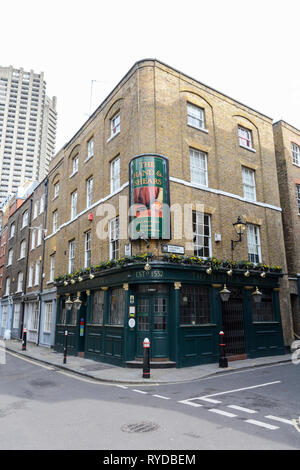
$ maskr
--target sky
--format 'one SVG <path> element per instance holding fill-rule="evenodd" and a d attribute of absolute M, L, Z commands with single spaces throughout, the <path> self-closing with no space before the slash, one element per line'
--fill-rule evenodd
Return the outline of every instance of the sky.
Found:
<path fill-rule="evenodd" d="M 56 95 L 58 116 L 56 152 L 60 149 L 75 133 L 138 59 L 155 58 L 205 84 L 276 120 L 282 119 L 300 130 L 300 44 L 299 23 L 300 3 L 294 0 L 252 0 L 248 2 L 233 0 L 152 0 L 148 2 L 141 0 L 59 0 L 16 0 L 12 2 L 5 1 L 1 6 L 0 52 L 0 65 L 44 72 L 47 85 L 46 94 L 51 97 Z"/>

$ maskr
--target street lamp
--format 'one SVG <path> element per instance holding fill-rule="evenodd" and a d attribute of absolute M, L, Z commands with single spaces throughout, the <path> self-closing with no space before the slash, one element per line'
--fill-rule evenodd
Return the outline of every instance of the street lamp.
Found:
<path fill-rule="evenodd" d="M 223 288 L 219 293 L 222 301 L 224 302 L 228 301 L 231 293 L 232 292 L 227 289 L 226 285 L 225 283 Z"/>
<path fill-rule="evenodd" d="M 80 299 L 80 292 L 77 292 L 77 297 L 74 301 L 74 303 L 73 301 L 76 311 L 79 311 L 81 307 L 82 303 L 82 301 Z"/>
<path fill-rule="evenodd" d="M 65 301 L 65 306 L 67 311 L 71 311 L 73 304 L 73 303 L 70 298 L 70 296 L 69 294 L 68 300 Z"/>
<path fill-rule="evenodd" d="M 237 220 L 233 225 L 237 235 L 238 235 L 238 239 L 236 240 L 231 240 L 231 244 L 232 260 L 233 258 L 233 252 L 236 244 L 242 241 L 242 237 L 244 232 L 246 228 L 246 223 L 244 222 L 243 221 L 239 215 L 237 218 Z"/>
<path fill-rule="evenodd" d="M 262 294 L 263 293 L 259 291 L 257 286 L 256 285 L 256 290 L 251 294 L 253 299 L 255 303 L 257 303 L 261 302 Z"/>

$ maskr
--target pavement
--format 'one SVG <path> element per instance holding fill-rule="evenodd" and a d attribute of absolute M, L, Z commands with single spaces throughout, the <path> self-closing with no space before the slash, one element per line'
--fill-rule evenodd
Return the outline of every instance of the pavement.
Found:
<path fill-rule="evenodd" d="M 218 363 L 181 368 L 150 369 L 150 378 L 146 379 L 142 377 L 144 369 L 140 368 L 135 369 L 116 366 L 75 356 L 67 356 L 67 363 L 63 365 L 63 354 L 56 352 L 51 348 L 40 346 L 27 342 L 26 350 L 22 352 L 22 342 L 19 340 L 4 340 L 0 343 L 5 345 L 5 349 L 18 355 L 55 367 L 93 379 L 102 382 L 132 385 L 137 384 L 162 384 L 187 382 L 192 381 L 222 373 L 228 373 L 246 369 L 287 362 L 291 362 L 291 354 L 286 354 L 282 355 L 232 361 L 228 362 L 228 368 L 220 368 Z"/>

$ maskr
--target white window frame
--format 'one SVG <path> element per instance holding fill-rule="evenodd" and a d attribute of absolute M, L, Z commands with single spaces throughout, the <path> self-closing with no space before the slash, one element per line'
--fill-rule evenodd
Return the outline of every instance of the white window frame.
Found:
<path fill-rule="evenodd" d="M 91 266 L 91 232 L 90 230 L 86 232 L 85 233 L 85 250 L 84 267 L 86 268 Z"/>
<path fill-rule="evenodd" d="M 45 318 L 43 332 L 47 334 L 47 333 L 51 333 L 52 325 L 53 307 L 53 302 L 51 301 L 47 301 L 49 302 L 45 302 Z"/>
<path fill-rule="evenodd" d="M 39 285 L 40 277 L 40 263 L 38 260 L 35 265 L 35 273 L 34 284 L 35 286 Z"/>
<path fill-rule="evenodd" d="M 58 198 L 59 193 L 59 181 L 55 183 L 54 186 L 54 194 L 53 198 L 54 200 L 57 196 Z"/>
<path fill-rule="evenodd" d="M 37 241 L 37 246 L 40 246 L 42 243 L 42 228 L 39 228 L 37 232 L 38 232 Z"/>
<path fill-rule="evenodd" d="M 256 189 L 255 174 L 255 170 L 243 166 L 242 169 L 242 176 L 243 186 L 244 198 L 249 201 L 256 201 Z"/>
<path fill-rule="evenodd" d="M 297 144 L 293 143 L 292 144 L 292 148 L 293 164 L 299 166 L 300 166 L 300 148 Z"/>
<path fill-rule="evenodd" d="M 22 225 L 21 229 L 22 229 L 28 225 L 28 210 L 27 210 L 23 213 L 22 218 Z"/>
<path fill-rule="evenodd" d="M 14 306 L 13 323 L 13 329 L 17 329 L 19 328 L 20 316 L 21 304 L 19 303 L 15 303 Z"/>
<path fill-rule="evenodd" d="M 194 255 L 200 257 L 204 259 L 210 258 L 212 255 L 211 230 L 211 218 L 210 214 L 205 213 L 196 211 L 193 211 L 193 223 L 194 245 Z"/>
<path fill-rule="evenodd" d="M 205 129 L 205 114 L 204 109 L 198 106 L 188 102 L 187 105 L 187 123 L 188 125 L 198 129 Z"/>
<path fill-rule="evenodd" d="M 77 200 L 78 194 L 76 189 L 71 195 L 71 220 L 73 220 L 77 215 Z"/>
<path fill-rule="evenodd" d="M 58 227 L 58 210 L 56 210 L 53 212 L 52 225 L 52 230 L 54 234 L 57 231 Z"/>
<path fill-rule="evenodd" d="M 51 254 L 53 255 L 50 255 L 50 266 L 49 281 L 52 282 L 54 281 L 55 269 L 55 254 Z"/>
<path fill-rule="evenodd" d="M 36 235 L 36 230 L 32 230 L 31 245 L 31 249 L 32 251 L 35 247 Z"/>
<path fill-rule="evenodd" d="M 6 278 L 5 289 L 5 295 L 9 295 L 10 294 L 10 290 L 11 278 L 9 277 Z"/>
<path fill-rule="evenodd" d="M 29 268 L 28 284 L 28 287 L 32 287 L 33 283 L 33 276 L 34 270 L 34 266 L 32 263 Z"/>
<path fill-rule="evenodd" d="M 77 155 L 73 157 L 72 162 L 72 171 L 71 176 L 72 176 L 78 172 L 78 168 L 79 156 Z"/>
<path fill-rule="evenodd" d="M 189 151 L 190 159 L 190 175 L 191 183 L 207 187 L 208 185 L 208 180 L 207 159 L 207 155 L 206 153 L 190 147 Z"/>
<path fill-rule="evenodd" d="M 20 259 L 21 259 L 25 258 L 26 254 L 26 240 L 22 240 L 20 246 Z"/>
<path fill-rule="evenodd" d="M 90 177 L 86 182 L 86 207 L 88 208 L 92 205 L 93 191 L 93 177 Z"/>
<path fill-rule="evenodd" d="M 109 230 L 109 253 L 110 259 L 118 259 L 120 254 L 120 250 L 119 229 L 119 217 L 117 217 L 111 220 L 110 219 Z"/>
<path fill-rule="evenodd" d="M 87 144 L 87 160 L 88 160 L 94 156 L 94 138 L 93 138 L 89 139 L 89 140 Z"/>
<path fill-rule="evenodd" d="M 117 112 L 111 119 L 110 121 L 111 135 L 110 139 L 119 133 L 120 133 L 120 112 Z"/>
<path fill-rule="evenodd" d="M 13 248 L 10 248 L 8 252 L 8 257 L 7 266 L 11 266 L 13 261 Z"/>
<path fill-rule="evenodd" d="M 35 219 L 38 215 L 38 202 L 37 200 L 34 204 L 34 210 L 33 219 Z"/>
<path fill-rule="evenodd" d="M 13 222 L 10 227 L 10 238 L 13 238 L 15 234 L 15 226 L 16 228 L 15 222 Z"/>
<path fill-rule="evenodd" d="M 22 292 L 23 288 L 23 284 L 24 274 L 22 271 L 18 273 L 17 284 L 17 293 Z"/>
<path fill-rule="evenodd" d="M 256 225 L 252 224 L 247 224 L 247 232 L 248 252 L 248 256 L 249 262 L 251 262 L 255 264 L 260 263 L 262 259 L 261 252 L 260 231 L 260 227 Z"/>
<path fill-rule="evenodd" d="M 110 165 L 111 171 L 111 193 L 113 193 L 119 189 L 120 187 L 120 158 L 119 156 L 112 160 Z"/>
<path fill-rule="evenodd" d="M 40 200 L 40 209 L 39 214 L 42 214 L 44 211 L 44 196 L 42 196 Z"/>
<path fill-rule="evenodd" d="M 249 149 L 253 149 L 252 131 L 244 127 L 239 125 L 238 127 L 238 131 L 239 145 L 245 148 Z"/>
<path fill-rule="evenodd" d="M 71 240 L 69 243 L 69 259 L 68 268 L 68 272 L 71 273 L 74 271 L 75 261 L 75 240 Z"/>

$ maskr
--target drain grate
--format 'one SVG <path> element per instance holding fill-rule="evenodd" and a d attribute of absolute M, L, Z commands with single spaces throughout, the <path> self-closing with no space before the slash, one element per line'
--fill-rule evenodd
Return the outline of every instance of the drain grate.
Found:
<path fill-rule="evenodd" d="M 155 423 L 151 422 L 139 422 L 137 423 L 127 424 L 122 426 L 121 429 L 123 432 L 132 433 L 140 433 L 151 432 L 157 430 L 159 427 L 159 425 Z"/>

